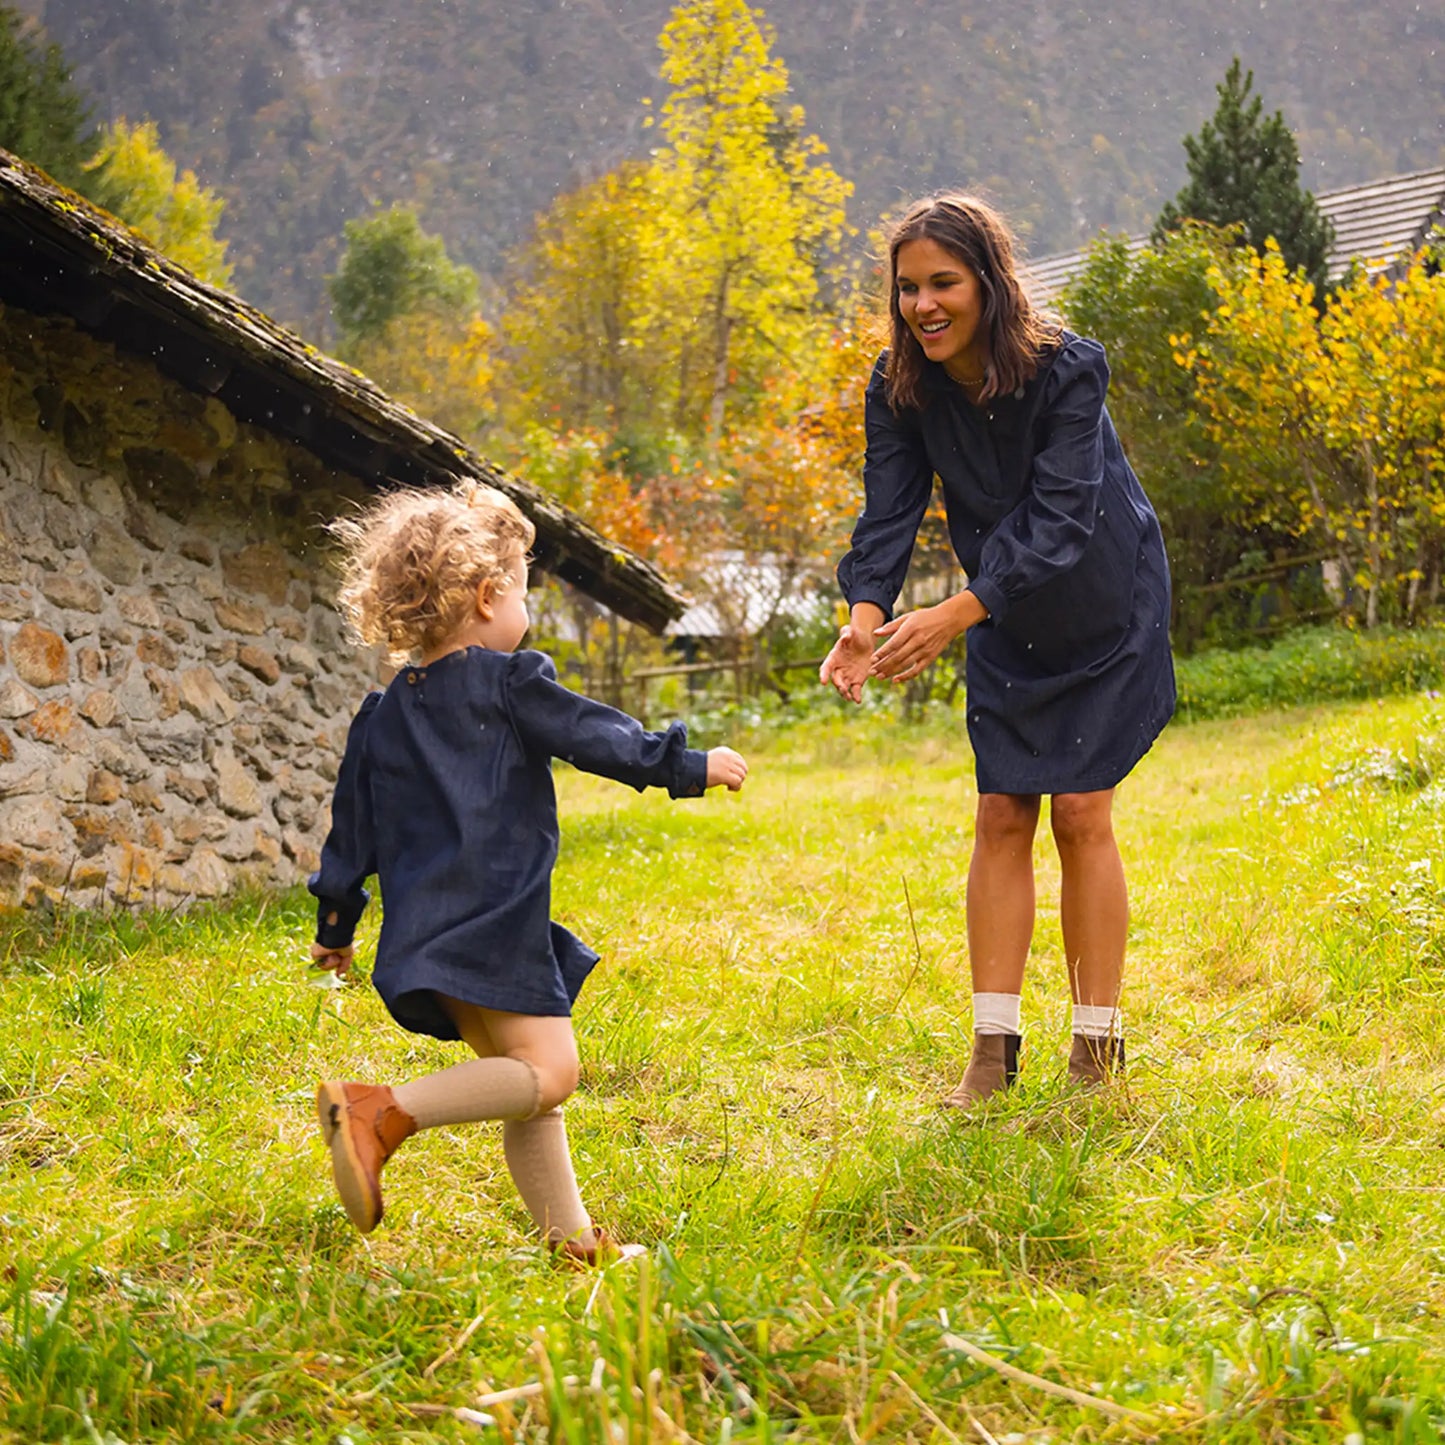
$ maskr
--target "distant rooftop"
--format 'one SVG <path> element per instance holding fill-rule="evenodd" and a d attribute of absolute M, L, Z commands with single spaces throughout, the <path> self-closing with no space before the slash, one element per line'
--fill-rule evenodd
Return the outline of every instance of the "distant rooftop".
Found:
<path fill-rule="evenodd" d="M 1335 240 L 1326 262 L 1329 280 L 1339 279 L 1354 261 L 1364 264 L 1372 274 L 1393 269 L 1415 252 L 1424 242 L 1434 224 L 1445 224 L 1445 167 L 1401 175 L 1362 185 L 1316 194 L 1316 202 L 1335 227 Z M 1082 268 L 1089 252 L 1085 249 L 1026 261 L 1021 275 L 1032 301 L 1047 305 Z M 1146 233 L 1125 236 L 1131 254 L 1149 243 Z"/>

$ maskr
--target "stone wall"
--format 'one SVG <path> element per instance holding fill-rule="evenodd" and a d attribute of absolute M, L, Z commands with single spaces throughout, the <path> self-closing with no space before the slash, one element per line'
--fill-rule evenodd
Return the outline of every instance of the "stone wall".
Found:
<path fill-rule="evenodd" d="M 330 596 L 320 528 L 348 500 L 366 495 L 359 481 L 329 469 L 312 454 L 235 420 L 223 405 L 164 378 L 152 365 L 97 342 L 71 323 L 0 307 L 0 905 L 64 901 L 85 907 L 172 905 L 217 896 L 242 883 L 292 884 L 314 867 L 328 820 L 329 795 L 350 717 L 376 674 L 375 659 L 346 645 Z"/>

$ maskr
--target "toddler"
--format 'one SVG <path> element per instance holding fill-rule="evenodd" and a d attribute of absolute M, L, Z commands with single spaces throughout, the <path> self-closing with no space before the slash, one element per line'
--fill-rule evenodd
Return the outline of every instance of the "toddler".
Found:
<path fill-rule="evenodd" d="M 395 1020 L 411 1032 L 464 1041 L 478 1057 L 398 1086 L 330 1081 L 320 1084 L 316 1104 L 339 1195 L 354 1226 L 367 1233 L 382 1219 L 381 1169 L 398 1146 L 417 1130 L 479 1120 L 502 1120 L 505 1161 L 546 1245 L 574 1263 L 593 1264 L 641 1249 L 619 1245 L 593 1224 L 578 1193 L 560 1107 L 579 1081 L 571 1008 L 598 955 L 549 916 L 551 875 L 559 846 L 551 758 L 637 787 L 664 786 L 674 798 L 700 795 L 711 786 L 741 789 L 748 766 L 733 749 L 690 750 L 682 723 L 651 733 L 627 715 L 561 687 L 549 657 L 517 648 L 527 630 L 527 555 L 535 529 L 510 499 L 493 488 L 467 481 L 450 490 L 397 490 L 333 527 L 345 554 L 341 606 L 357 636 L 404 664 L 385 691 L 368 694 L 350 728 L 333 798 L 331 827 L 309 889 L 318 898 L 316 965 L 344 975 L 353 961 L 353 932 L 369 898 L 363 880 L 376 873 L 385 905 L 372 979 Z"/>

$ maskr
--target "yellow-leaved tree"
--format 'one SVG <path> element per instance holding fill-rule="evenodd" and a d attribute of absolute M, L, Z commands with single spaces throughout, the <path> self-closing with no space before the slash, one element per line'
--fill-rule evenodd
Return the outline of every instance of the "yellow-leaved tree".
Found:
<path fill-rule="evenodd" d="M 559 199 L 537 221 L 533 238 L 513 256 L 501 333 L 505 340 L 505 384 L 498 387 L 498 402 L 505 419 L 519 435 L 538 423 L 558 432 L 604 428 L 626 437 L 653 429 L 659 414 L 657 395 L 664 388 L 665 348 L 648 343 L 642 322 L 648 283 L 645 237 L 655 226 L 655 204 L 646 165 L 632 162 Z"/>
<path fill-rule="evenodd" d="M 176 163 L 162 147 L 157 126 L 148 120 L 132 126 L 122 118 L 102 132 L 99 148 L 85 167 L 100 177 L 101 200 L 108 208 L 171 259 L 213 285 L 228 286 L 233 268 L 226 258 L 227 243 L 214 234 L 226 202 L 199 182 L 191 170 L 177 171 Z"/>
<path fill-rule="evenodd" d="M 1381 621 L 1411 621 L 1439 591 L 1445 527 L 1445 280 L 1417 259 L 1397 281 L 1358 272 L 1333 294 L 1322 319 L 1315 311 L 1313 287 L 1269 243 L 1264 253 L 1234 271 L 1210 273 L 1221 300 L 1202 338 L 1179 353 L 1175 360 L 1195 371 L 1221 459 L 1246 512 L 1268 525 L 1284 525 L 1333 554 L 1343 598 L 1367 628 Z"/>
<path fill-rule="evenodd" d="M 1326 444 L 1342 460 L 1357 485 L 1352 517 L 1343 519 L 1358 540 L 1362 554 L 1354 581 L 1366 593 L 1366 625 L 1375 625 L 1383 609 L 1392 620 L 1413 621 L 1423 600 L 1433 600 L 1439 589 L 1445 521 L 1445 277 L 1416 262 L 1394 283 L 1360 273 L 1335 293 L 1320 325 L 1325 365 L 1311 392 Z"/>
<path fill-rule="evenodd" d="M 353 342 L 344 358 L 394 397 L 435 423 L 465 440 L 474 438 L 490 416 L 493 367 L 493 330 L 478 312 L 448 314 L 432 307 L 393 316 L 378 332 Z"/>
<path fill-rule="evenodd" d="M 647 333 L 676 354 L 677 418 L 684 427 L 702 424 L 709 439 L 719 438 L 734 392 L 760 396 L 764 377 L 818 342 L 817 311 L 828 260 L 844 238 L 846 201 L 853 188 L 825 161 L 826 146 L 805 130 L 803 109 L 787 102 L 788 69 L 772 52 L 774 35 L 745 0 L 683 0 L 661 34 L 662 76 L 671 88 L 656 119 L 664 142 L 654 155 L 650 180 L 658 217 L 647 237 L 651 279 L 642 321 Z"/>
<path fill-rule="evenodd" d="M 506 379 L 497 391 L 511 430 L 536 421 L 556 428 L 605 427 L 632 453 L 670 454 L 673 441 L 716 441 L 725 424 L 746 423 L 757 411 L 776 372 L 820 366 L 832 324 L 827 286 L 846 227 L 845 202 L 852 187 L 827 164 L 823 142 L 805 132 L 803 110 L 787 101 L 788 70 L 771 52 L 773 36 L 745 0 L 683 0 L 660 36 L 667 95 L 653 116 L 662 141 L 648 161 L 629 164 L 559 200 L 539 219 L 534 238 L 515 255 L 503 327 Z"/>

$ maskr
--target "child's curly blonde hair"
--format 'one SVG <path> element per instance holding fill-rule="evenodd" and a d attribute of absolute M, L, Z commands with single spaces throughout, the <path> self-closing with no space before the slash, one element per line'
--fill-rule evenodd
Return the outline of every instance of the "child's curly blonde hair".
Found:
<path fill-rule="evenodd" d="M 499 592 L 522 580 L 517 565 L 534 542 L 536 528 L 509 497 L 492 487 L 468 479 L 449 489 L 406 488 L 388 492 L 354 516 L 336 520 L 327 528 L 342 548 L 342 582 L 337 601 L 352 630 L 365 645 L 381 644 L 391 662 L 402 663 L 441 644 L 466 620 L 480 583 L 491 582 Z"/>

